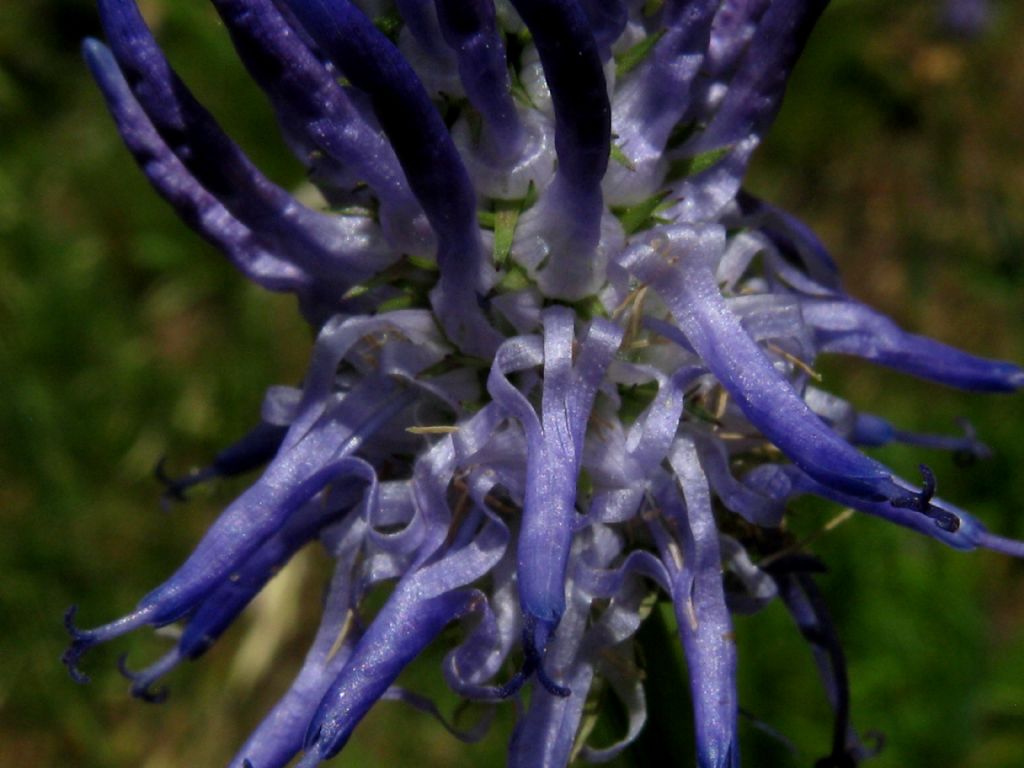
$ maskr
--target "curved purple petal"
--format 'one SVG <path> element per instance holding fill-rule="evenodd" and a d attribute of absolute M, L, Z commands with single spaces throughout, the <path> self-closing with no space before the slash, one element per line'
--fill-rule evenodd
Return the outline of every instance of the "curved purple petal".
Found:
<path fill-rule="evenodd" d="M 431 299 L 450 337 L 467 352 L 490 357 L 500 340 L 482 313 L 478 303 L 483 255 L 476 220 L 476 199 L 470 178 L 441 118 L 411 66 L 388 39 L 348 0 L 286 0 L 288 6 L 350 81 L 369 97 L 377 118 L 394 149 L 412 189 L 438 237 L 437 263 L 442 277 Z"/>
<path fill-rule="evenodd" d="M 530 449 L 527 460 L 527 492 L 518 547 L 518 570 L 520 597 L 532 643 L 541 653 L 565 609 L 565 580 L 575 523 L 576 484 L 582 457 L 583 438 L 596 393 L 605 371 L 621 340 L 622 329 L 609 322 L 594 322 L 585 340 L 581 342 L 577 364 L 573 365 L 574 330 L 572 312 L 558 307 L 545 311 L 543 352 L 544 360 L 543 394 L 540 421 L 532 412 L 532 408 L 518 391 L 508 397 L 496 383 L 493 368 L 489 387 L 495 399 L 523 423 Z"/>
<path fill-rule="evenodd" d="M 134 96 L 110 51 L 98 41 L 90 39 L 83 42 L 83 54 L 102 92 L 127 148 L 156 190 L 189 226 L 225 254 L 235 267 L 249 279 L 268 290 L 301 292 L 311 288 L 312 278 L 302 269 L 268 250 L 266 245 L 258 241 L 251 230 L 235 218 L 217 199 L 201 186 L 161 138 Z"/>
<path fill-rule="evenodd" d="M 306 268 L 322 280 L 343 287 L 377 271 L 396 258 L 385 249 L 369 247 L 352 217 L 333 217 L 310 210 L 264 176 L 221 129 L 211 115 L 200 105 L 169 66 L 132 0 L 99 0 L 100 13 L 112 50 L 132 90 L 158 132 L 196 179 L 242 222 L 287 258 Z"/>
<path fill-rule="evenodd" d="M 810 574 L 801 572 L 787 573 L 783 568 L 785 561 L 776 561 L 775 578 L 781 597 L 801 633 L 810 645 L 830 703 L 835 713 L 831 753 L 816 764 L 829 765 L 854 765 L 873 754 L 862 745 L 850 721 L 850 693 L 845 654 L 823 597 Z"/>
<path fill-rule="evenodd" d="M 730 615 L 726 603 L 722 577 L 718 533 L 711 505 L 710 491 L 694 443 L 680 438 L 669 459 L 682 491 L 686 507 L 681 507 L 675 492 L 664 492 L 658 497 L 664 512 L 679 533 L 683 550 L 682 564 L 669 553 L 663 553 L 663 559 L 673 578 L 672 596 L 679 630 L 689 669 L 697 739 L 697 765 L 701 768 L 739 768 L 738 717 L 739 710 L 736 687 L 736 651 Z"/>
<path fill-rule="evenodd" d="M 218 452 L 211 463 L 177 478 L 169 477 L 165 472 L 162 460 L 156 468 L 156 475 L 165 486 L 163 497 L 164 501 L 185 501 L 185 491 L 216 477 L 228 477 L 244 473 L 264 465 L 275 456 L 283 441 L 288 427 L 261 422 L 240 439 L 228 447 Z"/>
<path fill-rule="evenodd" d="M 893 483 L 888 469 L 851 447 L 817 417 L 780 374 L 726 306 L 715 281 L 713 265 L 724 247 L 724 233 L 719 227 L 675 228 L 670 239 L 658 240 L 654 246 L 637 246 L 624 256 L 622 265 L 653 287 L 664 300 L 690 343 L 750 421 L 769 439 L 810 475 L 840 491 L 871 499 L 900 498 L 905 492 Z"/>
<path fill-rule="evenodd" d="M 391 218 L 406 228 L 421 214 L 393 150 L 374 127 L 367 122 L 328 70 L 309 49 L 271 0 L 213 0 L 214 5 L 224 21 L 241 60 L 252 77 L 268 95 L 287 134 L 304 149 L 303 161 L 312 164 L 315 173 L 328 179 L 340 174 L 350 174 L 350 185 L 363 180 L 380 200 L 385 226 Z M 326 155 L 326 162 L 310 157 L 317 149 Z"/>
<path fill-rule="evenodd" d="M 558 157 L 558 178 L 563 179 L 569 201 L 567 210 L 587 218 L 580 226 L 596 230 L 597 209 L 600 205 L 600 183 L 608 164 L 610 148 L 610 109 L 605 78 L 592 31 L 585 13 L 576 0 L 511 0 L 514 6 L 533 36 L 551 93 L 556 122 L 556 149 Z"/>
<path fill-rule="evenodd" d="M 733 145 L 752 136 L 762 137 L 780 107 L 786 84 L 794 66 L 818 18 L 830 0 L 774 0 L 760 18 L 753 36 L 720 104 L 707 128 L 695 137 L 688 148 L 694 154 Z"/>
<path fill-rule="evenodd" d="M 996 392 L 1010 392 L 1024 388 L 1024 369 L 1011 363 L 980 358 L 926 337 L 906 332 L 885 316 L 854 300 L 806 300 L 801 305 L 804 319 L 814 332 L 817 344 L 822 352 L 857 356 L 906 373 L 966 390 Z"/>
<path fill-rule="evenodd" d="M 493 3 L 489 0 L 436 0 L 438 18 L 445 40 L 457 55 L 460 76 L 472 104 L 479 110 L 494 138 L 495 151 L 498 157 L 507 162 L 517 155 L 523 141 L 523 128 L 511 94 L 504 44 L 498 30 Z"/>
<path fill-rule="evenodd" d="M 471 542 L 406 575 L 358 643 L 338 678 L 325 695 L 307 730 L 304 748 L 307 754 L 299 765 L 311 766 L 336 754 L 345 743 L 356 725 L 393 682 L 403 667 L 424 649 L 448 623 L 475 609 L 481 597 L 476 591 L 461 589 L 490 570 L 502 556 L 508 540 L 508 532 L 504 525 L 491 519 Z"/>

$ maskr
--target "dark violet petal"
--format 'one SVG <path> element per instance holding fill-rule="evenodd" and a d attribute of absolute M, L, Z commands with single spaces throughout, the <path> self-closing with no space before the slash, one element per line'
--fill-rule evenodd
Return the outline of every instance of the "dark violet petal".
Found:
<path fill-rule="evenodd" d="M 511 0 L 514 6 L 533 36 L 551 93 L 556 119 L 556 149 L 558 157 L 558 174 L 566 180 L 573 196 L 581 201 L 580 212 L 594 213 L 589 210 L 592 201 L 600 202 L 599 185 L 608 163 L 610 148 L 610 109 L 605 78 L 592 31 L 585 13 L 576 0 Z"/>
<path fill-rule="evenodd" d="M 836 291 L 841 290 L 838 268 L 824 244 L 809 227 L 793 215 L 746 192 L 741 191 L 737 198 L 744 217 L 766 235 L 785 257 L 801 262 L 811 278 L 826 288 Z"/>
<path fill-rule="evenodd" d="M 689 148 L 694 154 L 733 145 L 750 137 L 762 137 L 781 106 L 786 83 L 818 17 L 828 4 L 828 0 L 774 0 L 761 18 L 747 50 L 728 86 L 726 93 L 707 128 L 697 136 Z"/>
<path fill-rule="evenodd" d="M 106 642 L 147 624 L 156 611 L 154 607 L 138 609 L 127 615 L 105 625 L 91 629 L 85 630 L 78 628 L 75 623 L 77 612 L 77 605 L 72 605 L 66 612 L 64 618 L 64 626 L 72 642 L 62 655 L 61 660 L 68 670 L 69 674 L 76 683 L 85 684 L 91 679 L 78 668 L 78 663 L 83 655 L 92 647 Z"/>
<path fill-rule="evenodd" d="M 504 44 L 498 29 L 492 0 L 436 0 L 438 19 L 446 42 L 456 52 L 460 77 L 472 104 L 481 114 L 494 137 L 498 157 L 509 161 L 515 157 L 523 141 L 523 128 L 512 98 Z"/>
<path fill-rule="evenodd" d="M 835 713 L 831 754 L 815 765 L 852 766 L 871 755 L 861 744 L 850 720 L 850 693 L 845 654 L 823 597 L 810 574 L 804 573 L 786 573 L 775 577 L 782 599 L 802 634 L 810 645 L 830 703 Z"/>
<path fill-rule="evenodd" d="M 442 57 L 446 51 L 438 20 L 432 0 L 395 0 L 395 5 L 405 25 L 417 43 L 427 52 L 436 57 Z"/>
<path fill-rule="evenodd" d="M 333 486 L 330 507 L 318 500 L 306 505 L 291 517 L 280 530 L 263 543 L 230 577 L 210 594 L 190 617 L 177 646 L 184 657 L 194 659 L 204 653 L 232 623 L 237 616 L 262 590 L 265 585 L 291 558 L 295 553 L 319 534 L 322 529 L 335 521 L 357 501 L 363 483 L 344 481 Z M 370 484 L 370 493 L 376 493 L 376 482 Z"/>
<path fill-rule="evenodd" d="M 529 710 L 517 723 L 509 743 L 507 768 L 563 768 L 567 766 L 593 677 L 593 668 L 589 665 L 579 664 L 567 681 L 571 695 L 561 696 L 552 693 L 540 686 L 535 687 L 531 695 Z"/>
<path fill-rule="evenodd" d="M 958 522 L 953 531 L 936 524 L 934 518 L 915 509 L 897 506 L 888 502 L 873 502 L 849 495 L 823 485 L 793 466 L 778 466 L 760 468 L 758 482 L 789 483 L 788 493 L 792 495 L 812 494 L 826 498 L 861 512 L 873 515 L 939 540 L 955 549 L 970 550 L 980 547 L 988 548 L 1018 557 L 1024 556 L 1024 543 L 1001 538 L 988 532 L 983 524 L 965 511 L 937 497 L 930 499 L 930 508 Z M 911 483 L 900 481 L 908 494 L 913 493 Z"/>
<path fill-rule="evenodd" d="M 322 161 L 312 160 L 307 154 L 320 149 L 343 172 L 348 171 L 358 180 L 364 180 L 381 202 L 383 215 L 401 219 L 406 227 L 419 214 L 419 206 L 413 197 L 393 151 L 377 130 L 364 119 L 332 75 L 310 50 L 271 0 L 213 0 L 214 5 L 224 21 L 241 59 L 249 73 L 268 95 L 284 128 L 294 140 L 302 145 L 308 156 L 302 159 L 318 167 Z"/>
<path fill-rule="evenodd" d="M 663 563 L 648 551 L 638 550 L 630 553 L 618 567 L 610 570 L 601 570 L 582 568 L 576 579 L 583 589 L 597 597 L 612 597 L 621 590 L 627 579 L 643 576 L 659 586 L 666 593 L 671 593 L 671 578 Z"/>
<path fill-rule="evenodd" d="M 707 65 L 710 76 L 717 80 L 729 77 L 737 65 L 755 33 L 759 21 L 771 4 L 772 0 L 723 0 L 714 20 L 708 53 L 708 61 Z"/>
<path fill-rule="evenodd" d="M 747 15 L 760 16 L 764 5 L 759 1 L 730 3 L 731 8 L 723 7 L 718 15 L 735 13 L 740 27 L 750 27 L 753 36 L 748 46 L 745 40 L 728 40 L 716 59 L 713 54 L 717 40 L 713 25 L 711 45 L 705 71 L 712 76 L 720 75 L 728 79 L 728 83 L 714 83 L 702 97 L 706 102 L 696 116 L 697 122 L 708 122 L 707 127 L 698 132 L 673 154 L 682 160 L 721 151 L 725 153 L 714 160 L 708 168 L 674 183 L 670 188 L 677 203 L 663 213 L 666 218 L 684 222 L 697 222 L 722 218 L 723 211 L 735 198 L 750 159 L 779 110 L 787 80 L 813 26 L 828 0 L 775 0 L 753 28 Z M 718 68 L 731 66 L 734 58 L 738 58 L 736 73 L 718 72 Z M 713 116 L 699 113 L 713 109 Z M 718 90 L 724 87 L 724 97 Z"/>
<path fill-rule="evenodd" d="M 562 229 L 573 243 L 573 253 L 565 258 L 556 246 L 551 259 L 590 260 L 601 235 L 602 199 L 600 184 L 607 168 L 610 153 L 611 111 L 601 59 L 585 13 L 576 0 L 512 0 L 514 6 L 530 31 L 541 61 L 555 111 L 555 145 L 558 161 L 557 173 L 542 202 L 544 206 L 550 206 L 548 227 Z"/>
<path fill-rule="evenodd" d="M 158 661 L 140 672 L 129 672 L 122 658 L 121 672 L 132 681 L 132 695 L 148 701 L 162 701 L 166 696 L 166 688 L 152 689 L 155 682 L 184 660 L 193 660 L 205 653 L 296 552 L 351 507 L 358 498 L 359 483 L 351 482 L 341 484 L 340 495 L 337 488 L 333 489 L 330 505 L 319 501 L 308 504 L 288 521 L 281 530 L 265 542 L 225 581 L 212 591 L 191 615 L 174 649 Z M 377 485 L 373 483 L 369 492 L 375 494 Z"/>
<path fill-rule="evenodd" d="M 487 684 L 500 670 L 520 635 L 517 630 L 519 610 L 518 599 L 512 581 L 507 579 L 505 589 L 496 590 L 490 601 L 496 604 L 493 608 L 488 601 L 482 601 L 478 611 L 480 618 L 473 630 L 460 645 L 446 655 L 443 668 L 446 682 L 453 691 L 465 698 L 484 701 L 500 699 L 500 692 L 495 686 Z"/>
<path fill-rule="evenodd" d="M 611 47 L 622 33 L 629 19 L 627 4 L 624 0 L 580 0 L 581 5 L 586 14 L 589 25 L 602 60 L 606 61 L 611 55 Z"/>
<path fill-rule="evenodd" d="M 496 404 L 522 425 L 528 443 L 535 443 L 542 440 L 540 418 L 524 394 L 508 381 L 508 375 L 540 366 L 544 360 L 544 350 L 543 341 L 539 336 L 512 337 L 499 348 L 488 376 L 487 389 Z"/>
<path fill-rule="evenodd" d="M 685 366 L 668 378 L 658 373 L 658 392 L 655 398 L 630 428 L 626 437 L 625 448 L 629 459 L 635 464 L 636 474 L 629 479 L 633 487 L 641 487 L 666 456 L 678 429 L 682 415 L 684 391 L 696 378 L 705 373 L 704 369 L 696 366 Z"/>
<path fill-rule="evenodd" d="M 90 39 L 83 43 L 84 57 L 101 89 L 127 148 L 159 194 L 171 205 L 185 222 L 213 245 L 223 251 L 233 265 L 249 279 L 267 289 L 279 291 L 301 291 L 307 289 L 312 280 L 303 270 L 269 252 L 254 236 L 251 230 L 239 221 L 215 198 L 200 185 L 159 135 L 135 98 L 110 51 L 98 41 Z"/>
<path fill-rule="evenodd" d="M 101 16 L 112 50 L 136 98 L 170 148 L 206 190 L 215 196 L 231 213 L 280 254 L 315 274 L 329 291 L 332 283 L 339 290 L 378 270 L 398 257 L 388 250 L 367 244 L 362 221 L 355 217 L 339 217 L 318 213 L 300 204 L 290 194 L 268 180 L 222 130 L 210 114 L 194 98 L 166 61 L 132 0 L 98 0 Z"/>
<path fill-rule="evenodd" d="M 156 469 L 157 476 L 165 486 L 163 497 L 165 501 L 184 501 L 186 490 L 215 477 L 228 477 L 244 473 L 262 466 L 272 459 L 280 447 L 287 432 L 287 427 L 261 422 L 235 443 L 218 453 L 209 465 L 191 471 L 182 477 L 173 478 L 166 475 L 163 460 L 159 463 Z"/>
<path fill-rule="evenodd" d="M 354 86 L 368 95 L 378 120 L 395 151 L 410 184 L 438 238 L 437 262 L 442 277 L 431 299 L 449 336 L 465 351 L 490 357 L 500 340 L 485 318 L 478 303 L 482 251 L 476 219 L 476 198 L 471 181 L 445 125 L 413 69 L 393 44 L 348 0 L 286 0 L 289 7 Z"/>
<path fill-rule="evenodd" d="M 594 658 L 609 647 L 625 640 L 631 633 L 617 633 L 609 630 L 606 614 L 613 611 L 612 606 L 597 619 L 591 622 L 593 596 L 576 580 L 585 560 L 595 570 L 608 570 L 622 550 L 621 539 L 602 526 L 590 526 L 581 533 L 574 543 L 572 567 L 566 589 L 569 598 L 557 632 L 548 645 L 545 663 L 556 671 L 565 688 L 556 690 L 541 680 L 533 687 L 527 712 L 517 723 L 509 745 L 508 768 L 562 768 L 569 763 L 594 675 Z"/>
<path fill-rule="evenodd" d="M 855 417 L 853 426 L 850 432 L 849 438 L 852 443 L 870 447 L 882 446 L 894 441 L 897 429 L 889 422 L 873 414 L 859 413 Z"/>
<path fill-rule="evenodd" d="M 659 237 L 653 246 L 637 246 L 625 254 L 622 264 L 654 289 L 664 300 L 689 342 L 753 425 L 806 472 L 840 491 L 871 499 L 898 498 L 905 492 L 891 481 L 891 474 L 883 465 L 865 456 L 843 440 L 814 414 L 755 342 L 744 331 L 737 317 L 728 309 L 716 283 L 713 266 L 724 247 L 724 232 L 718 227 L 673 229 L 671 239 Z"/>
<path fill-rule="evenodd" d="M 664 210 L 661 215 L 668 220 L 683 223 L 711 222 L 723 218 L 738 192 L 749 161 L 760 140 L 758 136 L 751 136 L 737 143 L 718 160 L 705 169 L 670 185 L 671 198 L 677 201 L 672 207 Z"/>
<path fill-rule="evenodd" d="M 805 321 L 813 329 L 816 341 L 822 352 L 857 356 L 899 371 L 966 390 L 996 392 L 1011 392 L 1024 387 L 1024 370 L 1011 363 L 980 358 L 926 337 L 906 332 L 885 316 L 854 300 L 806 300 L 801 306 Z"/>
<path fill-rule="evenodd" d="M 616 102 L 613 123 L 621 148 L 635 165 L 650 157 L 660 157 L 673 129 L 691 107 L 691 86 L 700 71 L 708 45 L 712 22 L 720 5 L 720 0 L 699 0 L 695 3 L 679 0 L 667 4 L 664 34 L 654 47 L 644 65 L 636 71 L 627 103 Z"/>
<path fill-rule="evenodd" d="M 221 476 L 232 476 L 246 472 L 258 467 L 272 459 L 281 445 L 288 427 L 261 422 L 233 445 L 219 452 L 210 466 Z"/>
<path fill-rule="evenodd" d="M 694 436 L 703 469 L 714 493 L 727 509 L 739 515 L 750 522 L 763 528 L 774 528 L 781 524 L 785 510 L 784 500 L 759 493 L 737 480 L 732 474 L 726 448 L 722 441 L 716 438 Z"/>
<path fill-rule="evenodd" d="M 662 553 L 673 579 L 672 596 L 679 630 L 690 673 L 690 683 L 696 727 L 698 768 L 739 768 L 738 711 L 736 684 L 736 650 L 730 615 L 726 604 L 722 575 L 718 533 L 712 509 L 710 490 L 694 444 L 686 439 L 679 439 L 669 459 L 683 493 L 685 507 L 680 506 L 677 494 L 665 492 L 659 500 L 665 513 L 678 530 L 683 549 L 681 565 L 671 553 Z"/>
<path fill-rule="evenodd" d="M 320 331 L 304 381 L 303 390 L 283 446 L 286 450 L 302 439 L 333 403 L 338 370 L 346 356 L 358 357 L 358 345 L 365 340 L 387 339 L 399 350 L 379 362 L 382 373 L 373 375 L 373 383 L 363 383 L 364 391 L 375 386 L 384 393 L 393 388 L 392 378 L 409 382 L 423 369 L 438 362 L 451 349 L 441 341 L 431 312 L 424 310 L 402 310 L 374 315 L 349 317 L 338 315 L 331 318 Z"/>
<path fill-rule="evenodd" d="M 137 672 L 128 668 L 125 655 L 121 656 L 118 661 L 118 669 L 121 674 L 132 682 L 131 692 L 134 697 L 150 703 L 161 703 L 166 700 L 168 692 L 166 687 L 153 688 L 156 681 L 170 672 L 185 658 L 178 648 L 174 648 L 157 661 L 146 668 Z"/>
<path fill-rule="evenodd" d="M 359 642 L 338 677 L 325 694 L 310 724 L 304 744 L 305 756 L 297 765 L 306 768 L 316 765 L 340 751 L 358 723 L 385 692 L 405 666 L 433 641 L 446 625 L 470 609 L 474 594 L 466 591 L 449 592 L 424 600 L 404 591 L 392 598 Z"/>
<path fill-rule="evenodd" d="M 855 417 L 853 428 L 850 435 L 851 442 L 868 446 L 879 446 L 894 442 L 953 452 L 956 462 L 968 462 L 989 457 L 991 453 L 988 447 L 978 439 L 976 434 L 969 422 L 961 421 L 963 435 L 930 434 L 905 431 L 896 428 L 887 421 L 873 414 L 858 412 Z"/>

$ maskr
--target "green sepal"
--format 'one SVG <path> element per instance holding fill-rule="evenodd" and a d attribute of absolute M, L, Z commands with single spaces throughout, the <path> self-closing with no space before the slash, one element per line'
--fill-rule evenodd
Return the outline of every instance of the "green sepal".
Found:
<path fill-rule="evenodd" d="M 633 206 L 613 207 L 612 212 L 619 220 L 626 235 L 631 235 L 639 231 L 645 230 L 657 225 L 667 223 L 667 220 L 656 215 L 660 211 L 668 207 L 664 202 L 670 193 L 666 190 L 660 192 Z"/>
<path fill-rule="evenodd" d="M 671 163 L 667 176 L 670 180 L 682 179 L 699 173 L 715 165 L 731 151 L 732 147 L 721 147 L 701 153 L 692 157 L 681 158 Z"/>
<path fill-rule="evenodd" d="M 658 382 L 647 382 L 626 387 L 620 385 L 619 390 L 620 401 L 619 414 L 620 421 L 625 425 L 632 424 L 656 397 L 658 390 Z"/>
<path fill-rule="evenodd" d="M 631 171 L 637 170 L 632 162 L 618 144 L 612 144 L 610 150 L 610 155 L 611 159 Z"/>
<path fill-rule="evenodd" d="M 538 197 L 533 181 L 530 181 L 525 197 L 511 200 L 496 199 L 492 200 L 492 211 L 484 211 L 477 214 L 482 226 L 494 231 L 493 252 L 493 262 L 496 267 L 502 268 L 509 259 L 519 216 L 533 205 Z"/>
<path fill-rule="evenodd" d="M 381 15 L 376 17 L 373 21 L 374 26 L 394 43 L 398 43 L 399 34 L 404 25 L 402 18 L 396 9 L 392 9 Z"/>
<path fill-rule="evenodd" d="M 616 75 L 619 79 L 637 67 L 647 58 L 658 41 L 663 37 L 667 30 L 661 29 L 655 33 L 646 37 L 619 55 L 615 56 L 616 66 Z"/>
<path fill-rule="evenodd" d="M 499 292 L 512 292 L 522 290 L 530 286 L 532 282 L 524 268 L 514 263 L 509 263 L 504 273 L 498 283 Z"/>

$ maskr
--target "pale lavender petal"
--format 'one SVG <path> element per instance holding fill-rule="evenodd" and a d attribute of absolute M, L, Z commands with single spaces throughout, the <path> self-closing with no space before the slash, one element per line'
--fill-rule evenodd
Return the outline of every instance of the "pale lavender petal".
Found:
<path fill-rule="evenodd" d="M 575 522 L 576 483 L 582 458 L 582 444 L 593 401 L 606 369 L 621 340 L 621 328 L 608 322 L 595 322 L 580 346 L 577 364 L 573 366 L 574 329 L 572 312 L 553 307 L 544 314 L 544 375 L 540 430 L 532 437 L 527 464 L 527 492 L 518 547 L 520 595 L 529 631 L 536 631 L 532 640 L 539 651 L 543 649 L 550 634 L 558 624 L 565 607 L 565 579 Z"/>
<path fill-rule="evenodd" d="M 807 300 L 801 305 L 805 320 L 815 333 L 817 343 L 823 352 L 857 356 L 902 372 L 967 390 L 997 392 L 1011 392 L 1024 387 L 1024 369 L 1008 362 L 979 358 L 926 337 L 906 332 L 885 316 L 855 301 Z"/>
<path fill-rule="evenodd" d="M 674 493 L 665 493 L 660 500 L 667 515 L 675 524 L 682 539 L 683 557 L 679 564 L 673 556 L 663 557 L 673 577 L 672 595 L 680 634 L 689 667 L 697 740 L 697 763 L 700 768 L 735 768 L 739 766 L 738 711 L 736 684 L 736 651 L 731 620 L 726 604 L 721 571 L 721 557 L 709 490 L 696 449 L 692 442 L 681 438 L 676 444 L 670 460 L 683 492 L 685 508 L 679 505 Z"/>
<path fill-rule="evenodd" d="M 472 610 L 481 597 L 476 592 L 458 589 L 488 572 L 501 558 L 508 540 L 508 532 L 504 526 L 492 519 L 472 542 L 405 576 L 359 642 L 338 678 L 325 695 L 308 729 L 304 747 L 307 754 L 300 765 L 313 765 L 336 754 L 373 703 L 386 691 L 401 670 L 452 620 Z"/>
<path fill-rule="evenodd" d="M 362 544 L 364 527 L 359 517 L 355 516 L 346 521 L 345 527 L 331 553 L 339 560 L 327 592 L 320 625 L 299 672 L 288 690 L 249 737 L 230 763 L 230 768 L 242 768 L 244 761 L 257 768 L 278 768 L 287 764 L 301 749 L 306 728 L 324 695 L 346 661 L 358 636 L 351 621 L 351 611 L 357 603 L 358 595 L 354 589 L 352 569 Z"/>
<path fill-rule="evenodd" d="M 713 265 L 724 246 L 724 233 L 717 227 L 675 229 L 670 240 L 657 240 L 653 246 L 638 246 L 624 256 L 623 265 L 659 292 L 691 344 L 753 424 L 806 472 L 837 489 L 869 498 L 898 498 L 902 493 L 892 482 L 886 468 L 848 445 L 814 415 L 725 306 L 714 277 Z"/>

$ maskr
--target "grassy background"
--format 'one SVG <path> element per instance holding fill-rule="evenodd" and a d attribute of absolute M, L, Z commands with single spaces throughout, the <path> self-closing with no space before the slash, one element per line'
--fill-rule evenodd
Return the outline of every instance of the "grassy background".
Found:
<path fill-rule="evenodd" d="M 170 702 L 157 708 L 131 700 L 113 662 L 122 650 L 138 665 L 163 647 L 145 632 L 93 653 L 84 662 L 94 684 L 75 687 L 57 660 L 66 642 L 60 619 L 66 606 L 77 601 L 83 625 L 105 621 L 124 611 L 175 567 L 237 487 L 222 483 L 168 514 L 160 512 L 151 467 L 165 454 L 179 470 L 200 462 L 253 422 L 265 386 L 299 380 L 310 342 L 290 300 L 249 288 L 154 195 L 123 149 L 77 54 L 80 37 L 99 32 L 88 0 L 21 0 L 0 24 L 0 531 L 0 765 L 103 767 L 221 765 L 291 678 L 316 612 L 326 562 L 315 552 L 301 558 L 207 657 L 173 675 Z M 1024 361 L 1024 57 L 1019 46 L 1024 20 L 1019 3 L 997 3 L 998 21 L 983 39 L 962 43 L 940 33 L 935 3 L 850 0 L 827 12 L 799 68 L 780 120 L 755 164 L 751 187 L 809 220 L 837 255 L 851 291 L 911 328 L 990 356 Z M 1024 760 L 1024 566 L 996 554 L 960 554 L 874 520 L 857 518 L 815 544 L 833 570 L 822 579 L 850 659 L 856 725 L 888 734 L 887 748 L 874 766 L 1014 767 Z M 838 360 L 824 367 L 827 386 L 911 429 L 947 431 L 957 416 L 970 417 L 996 456 L 965 470 L 946 457 L 908 448 L 888 448 L 879 455 L 910 477 L 921 459 L 938 471 L 943 495 L 969 507 L 998 531 L 1023 537 L 1024 400 L 970 396 Z M 745 725 L 746 765 L 808 766 L 826 750 L 830 719 L 807 652 L 777 605 L 760 616 L 739 620 L 742 705 L 796 742 L 795 756 Z M 301 169 L 283 152 L 265 105 L 243 72 L 206 3 L 149 0 L 142 3 L 173 63 L 249 154 L 274 178 L 287 186 L 301 181 Z M 463 748 L 422 715 L 385 703 L 362 726 L 338 765 L 447 765 L 460 755 L 477 765 L 501 764 L 502 729 L 483 745 Z M 814 506 L 798 510 L 796 525 L 812 531 L 834 512 Z M 657 716 L 687 730 L 687 703 L 660 705 Z M 412 671 L 412 681 L 429 687 L 438 667 L 429 662 Z"/>

